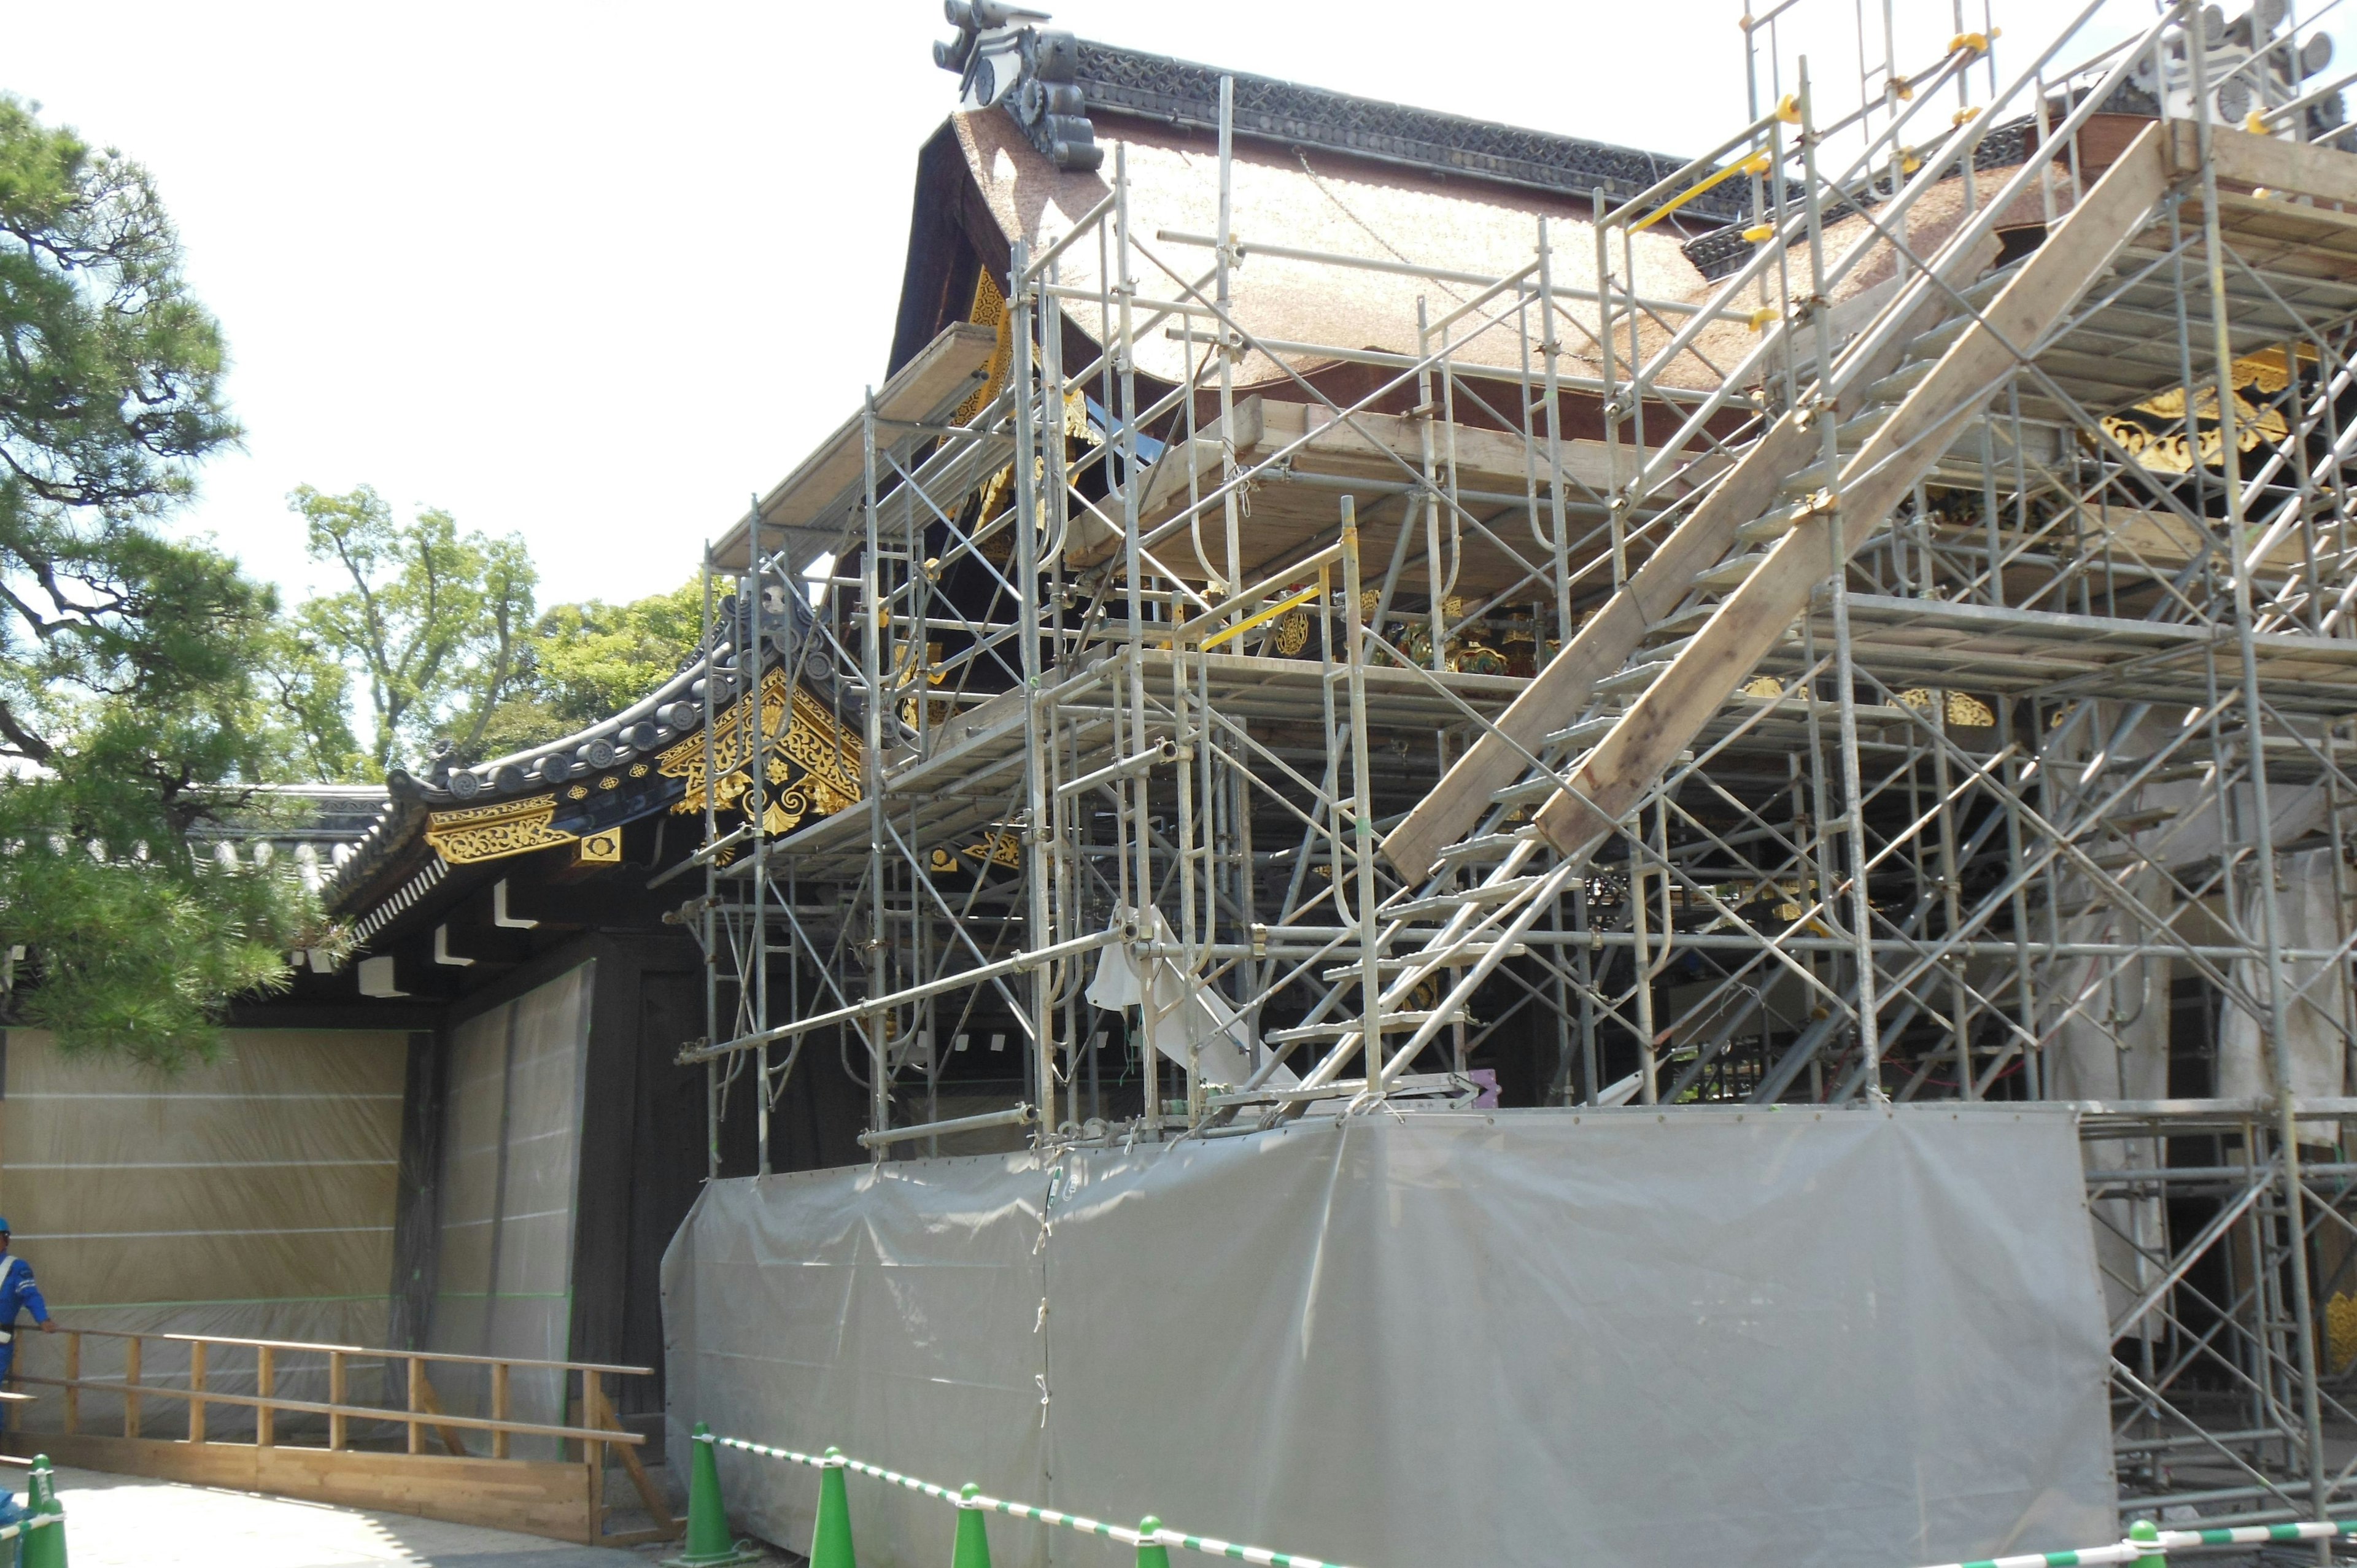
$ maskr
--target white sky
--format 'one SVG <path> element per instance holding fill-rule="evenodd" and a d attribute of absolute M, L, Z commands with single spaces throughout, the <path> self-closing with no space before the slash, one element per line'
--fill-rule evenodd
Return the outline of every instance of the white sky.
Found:
<path fill-rule="evenodd" d="M 296 485 L 375 485 L 398 506 L 441 504 L 468 527 L 525 535 L 544 573 L 543 602 L 652 593 L 692 575 L 701 548 L 856 406 L 864 384 L 882 379 L 903 262 L 916 151 L 952 106 L 955 79 L 931 65 L 930 43 L 951 31 L 928 0 L 647 5 L 419 0 L 395 6 L 115 0 L 102 7 L 1 0 L 0 87 L 149 165 L 184 235 L 193 285 L 225 325 L 245 449 L 212 460 L 187 525 L 210 532 L 257 573 L 296 588 L 314 579 L 283 498 Z M 1428 107 L 1675 154 L 1698 152 L 1745 120 L 1740 0 L 1193 0 L 1183 5 L 1067 0 L 1054 23 L 1108 42 Z M 1851 0 L 1803 0 L 1796 16 L 1842 23 L 1814 44 L 1821 102 L 1856 94 Z M 2000 70 L 2018 69 L 2066 14 L 2053 0 L 1998 3 Z M 1902 73 L 1930 64 L 1954 28 L 1949 0 L 1900 0 Z M 2120 27 L 2151 15 L 2149 0 L 2113 0 Z M 2357 60 L 2345 35 L 2335 76 Z"/>

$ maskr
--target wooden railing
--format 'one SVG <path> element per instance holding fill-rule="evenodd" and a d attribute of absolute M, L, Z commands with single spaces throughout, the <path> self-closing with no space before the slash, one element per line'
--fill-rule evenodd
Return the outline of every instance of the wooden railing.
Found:
<path fill-rule="evenodd" d="M 258 1491 L 291 1490 L 268 1482 L 283 1472 L 313 1487 L 289 1492 L 337 1502 L 335 1477 L 369 1478 L 358 1491 L 382 1491 L 385 1461 L 400 1455 L 353 1438 L 353 1427 L 400 1430 L 408 1457 L 505 1466 L 513 1471 L 471 1498 L 443 1498 L 412 1485 L 402 1496 L 442 1507 L 394 1505 L 399 1510 L 530 1530 L 610 1545 L 671 1538 L 678 1532 L 666 1496 L 650 1477 L 639 1454 L 644 1435 L 623 1429 L 608 1391 L 608 1378 L 652 1376 L 649 1368 L 203 1335 L 61 1328 L 63 1376 L 17 1372 L 17 1386 L 59 1390 L 62 1447 L 90 1439 L 148 1466 L 135 1473 L 218 1471 L 198 1451 L 236 1448 L 253 1456 Z M 576 1482 L 586 1512 L 579 1529 L 547 1530 L 548 1511 L 527 1503 L 531 1520 L 488 1518 L 480 1501 L 492 1491 L 512 1493 L 524 1472 L 564 1469 L 558 1515 L 571 1514 Z M 607 1535 L 603 1479 L 608 1454 L 619 1458 L 656 1529 Z M 577 1423 L 513 1418 L 514 1372 L 556 1373 L 565 1410 L 578 1412 Z M 428 1369 L 436 1365 L 488 1369 L 490 1414 L 464 1414 L 445 1408 Z M 357 1403 L 350 1395 L 354 1366 L 374 1363 L 402 1376 L 402 1404 Z M 312 1357 L 324 1359 L 326 1400 L 290 1399 L 276 1392 L 281 1378 Z M 186 1443 L 146 1436 L 146 1402 L 156 1400 L 186 1402 Z M 253 1444 L 225 1444 L 210 1434 L 210 1413 L 218 1405 L 253 1412 Z M 85 1429 L 84 1396 L 93 1391 L 121 1401 L 121 1438 Z M 85 1376 L 84 1340 L 121 1341 L 124 1367 L 120 1377 Z M 187 1386 L 156 1381 L 145 1353 L 150 1344 L 186 1348 Z M 325 1417 L 324 1444 L 285 1443 L 279 1417 Z M 556 1463 L 511 1456 L 515 1437 L 554 1440 Z M 254 1393 L 221 1389 L 214 1380 L 248 1369 L 222 1363 L 250 1354 Z M 309 1458 L 296 1470 L 272 1462 L 281 1451 Z M 11 1444 L 16 1443 L 19 1404 L 8 1404 Z M 487 1452 L 469 1447 L 468 1434 L 488 1434 Z M 350 1458 L 319 1465 L 321 1454 Z M 156 1449 L 178 1449 L 178 1457 L 160 1456 Z M 444 1452 L 431 1454 L 429 1434 Z"/>

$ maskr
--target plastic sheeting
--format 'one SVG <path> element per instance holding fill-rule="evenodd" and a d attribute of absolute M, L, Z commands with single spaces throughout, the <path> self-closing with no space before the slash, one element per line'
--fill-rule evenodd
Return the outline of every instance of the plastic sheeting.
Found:
<path fill-rule="evenodd" d="M 594 961 L 462 1023 L 451 1033 L 440 1206 L 440 1253 L 426 1348 L 447 1352 L 556 1360 L 567 1359 L 583 1086 Z M 566 1410 L 563 1373 L 519 1368 L 510 1380 L 513 1416 L 520 1421 L 560 1424 Z M 448 1409 L 479 1413 L 487 1409 L 488 1369 L 444 1365 L 434 1369 L 438 1394 Z M 554 1455 L 553 1439 L 519 1439 L 519 1456 Z"/>
<path fill-rule="evenodd" d="M 2105 1392 L 2108 1348 L 2072 1117 L 2056 1109 L 1940 1108 L 1435 1112 L 1165 1146 L 911 1162 L 709 1184 L 664 1259 L 672 1463 L 684 1469 L 686 1424 L 813 1451 L 828 1444 L 907 1472 L 1125 1523 L 1151 1511 L 1177 1528 L 1374 1568 L 1479 1561 L 1874 1566 L 2065 1547 L 2115 1532 Z M 855 1477 L 851 1508 L 863 1561 L 915 1563 L 947 1552 L 951 1510 Z M 811 1471 L 723 1450 L 724 1489 L 740 1523 L 798 1548 L 807 1541 L 816 1487 Z M 994 1517 L 994 1559 L 1007 1565 L 1126 1561 L 1111 1542 Z"/>
<path fill-rule="evenodd" d="M 2285 1041 L 2292 1090 L 2300 1098 L 2336 1097 L 2347 1092 L 2347 962 L 2287 960 L 2282 966 L 2286 1004 Z M 2276 903 L 2279 943 L 2287 948 L 2334 950 L 2347 940 L 2350 928 L 2335 889 L 2335 850 L 2321 849 L 2281 856 Z M 2230 999 L 2222 1004 L 2218 1093 L 2229 1097 L 2267 1097 L 2273 1093 L 2271 1068 L 2263 1056 L 2264 1021 Z M 2235 983 L 2266 1007 L 2271 996 L 2265 967 L 2258 962 L 2236 961 L 2233 970 Z M 2339 1128 L 2332 1122 L 2310 1121 L 2299 1124 L 2300 1141 L 2327 1145 L 2337 1141 Z M 2261 931 L 2255 897 L 2246 901 L 2242 918 L 2255 941 Z"/>
<path fill-rule="evenodd" d="M 2169 960 L 2165 951 L 2144 957 L 2078 956 L 2059 961 L 2039 987 L 2047 1014 L 2047 1093 L 2055 1099 L 2093 1101 L 2158 1100 L 2169 1097 Z M 2163 1327 L 2158 1309 L 2142 1314 L 2132 1323 L 2121 1321 L 2158 1280 L 2168 1248 L 2161 1198 L 2113 1197 L 2093 1200 L 2096 1249 L 2115 1332 L 2154 1338 Z M 2065 919 L 2063 940 L 2074 943 L 2134 945 L 2141 940 L 2138 923 L 2075 877 L 2068 886 L 2073 897 L 2093 900 L 2095 908 Z M 2104 1138 L 2085 1140 L 2082 1149 L 2090 1172 L 2158 1168 L 2166 1164 L 2161 1139 Z M 2168 889 L 2158 868 L 2131 869 L 2124 878 L 2125 892 L 2147 909 L 2167 908 Z"/>
<path fill-rule="evenodd" d="M 79 1326 L 381 1345 L 387 1320 L 407 1037 L 404 1032 L 231 1030 L 219 1060 L 170 1076 L 116 1063 L 62 1058 L 41 1031 L 6 1031 L 4 1098 L 0 1098 L 0 1209 L 15 1226 L 14 1244 L 34 1267 L 54 1315 Z M 19 1371 L 59 1375 L 64 1340 L 31 1333 L 19 1338 Z M 143 1379 L 165 1386 L 186 1386 L 186 1351 L 150 1344 Z M 296 1400 L 325 1398 L 324 1371 L 291 1361 L 280 1377 L 279 1391 Z M 210 1383 L 226 1392 L 251 1391 L 253 1375 L 246 1358 L 224 1353 L 216 1358 Z M 120 1342 L 93 1338 L 84 1345 L 84 1376 L 115 1378 L 123 1369 Z M 186 1430 L 183 1406 L 158 1399 L 146 1406 L 156 1431 Z M 59 1402 L 47 1398 L 20 1414 L 30 1430 L 54 1430 Z M 251 1427 L 251 1414 L 220 1406 L 211 1416 L 219 1436 Z M 85 1397 L 86 1420 L 113 1419 L 112 1401 Z"/>
<path fill-rule="evenodd" d="M 1159 1054 L 1206 1083 L 1237 1088 L 1252 1079 L 1257 1055 L 1249 1026 L 1220 995 L 1166 955 L 1149 961 L 1150 985 L 1126 943 L 1115 941 L 1099 950 L 1098 966 L 1085 996 L 1093 1006 L 1114 1013 L 1139 1007 L 1146 1036 Z M 1176 946 L 1175 937 L 1158 908 L 1146 910 L 1146 939 L 1157 946 Z M 1274 1067 L 1263 1080 L 1280 1090 L 1296 1086 L 1299 1079 L 1282 1065 Z M 1125 908 L 1115 912 L 1114 929 L 1138 923 L 1135 911 Z"/>

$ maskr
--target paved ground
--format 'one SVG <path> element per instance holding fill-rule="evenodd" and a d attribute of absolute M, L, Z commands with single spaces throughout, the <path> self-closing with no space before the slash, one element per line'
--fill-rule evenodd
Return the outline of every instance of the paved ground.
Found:
<path fill-rule="evenodd" d="M 536 1536 L 63 1467 L 56 1475 L 67 1517 L 71 1568 L 341 1568 L 374 1564 L 404 1564 L 417 1568 L 645 1568 L 678 1550 L 676 1545 L 626 1551 L 570 1546 Z M 22 1472 L 12 1467 L 0 1481 L 22 1494 Z"/>

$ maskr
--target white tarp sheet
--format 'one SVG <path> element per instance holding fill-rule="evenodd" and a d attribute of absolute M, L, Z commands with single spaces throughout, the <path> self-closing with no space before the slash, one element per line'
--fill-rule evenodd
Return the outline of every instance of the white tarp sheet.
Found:
<path fill-rule="evenodd" d="M 1486 1561 L 1879 1568 L 2083 1544 L 2116 1536 L 2104 1388 L 2108 1349 L 2072 1121 L 2059 1110 L 1940 1109 L 1430 1113 L 1159 1148 L 920 1161 L 709 1184 L 670 1248 L 663 1269 L 673 1463 L 684 1474 L 687 1424 L 815 1453 L 826 1445 L 926 1478 L 1131 1524 L 1149 1511 L 1179 1529 L 1374 1568 Z M 942 1505 L 854 1476 L 849 1493 L 862 1563 L 914 1566 L 947 1553 L 954 1521 Z M 723 1449 L 724 1495 L 739 1527 L 806 1549 L 817 1487 L 813 1472 Z M 1114 1543 L 993 1516 L 993 1559 L 1004 1566 L 1127 1562 Z"/>
<path fill-rule="evenodd" d="M 554 1360 L 569 1359 L 573 1256 L 584 1077 L 594 960 L 460 1024 L 451 1035 L 439 1212 L 440 1254 L 426 1348 L 450 1353 Z M 511 1415 L 519 1421 L 558 1424 L 568 1417 L 565 1374 L 554 1369 L 518 1368 L 511 1376 Z M 489 1413 L 489 1368 L 444 1363 L 430 1369 L 444 1407 L 458 1413 Z M 520 1457 L 555 1457 L 558 1439 L 518 1436 L 512 1449 Z"/>

